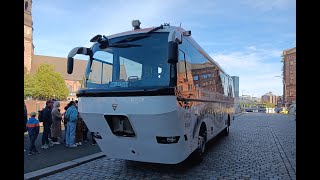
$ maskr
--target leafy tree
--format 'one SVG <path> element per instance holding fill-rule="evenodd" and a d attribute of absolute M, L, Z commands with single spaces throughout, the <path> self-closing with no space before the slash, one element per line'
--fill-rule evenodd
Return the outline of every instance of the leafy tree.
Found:
<path fill-rule="evenodd" d="M 36 82 L 34 76 L 30 74 L 26 74 L 24 77 L 24 98 L 28 97 L 32 97 L 34 93 L 34 88 L 36 84 Z"/>
<path fill-rule="evenodd" d="M 269 108 L 274 108 L 275 106 L 275 104 L 268 102 L 266 102 L 266 107 Z"/>
<path fill-rule="evenodd" d="M 26 76 L 25 81 L 25 96 L 31 96 L 34 98 L 43 98 L 47 99 L 49 98 L 66 99 L 68 95 L 69 91 L 65 83 L 63 76 L 59 73 L 54 71 L 54 67 L 52 65 L 46 64 L 41 64 L 36 73 L 32 76 Z"/>

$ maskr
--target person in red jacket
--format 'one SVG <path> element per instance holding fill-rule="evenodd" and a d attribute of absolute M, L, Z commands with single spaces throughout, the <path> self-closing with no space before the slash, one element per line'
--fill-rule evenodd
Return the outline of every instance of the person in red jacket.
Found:
<path fill-rule="evenodd" d="M 27 122 L 26 126 L 27 128 L 30 140 L 29 152 L 28 155 L 33 155 L 31 154 L 39 153 L 35 146 L 35 142 L 39 133 L 39 121 L 34 117 L 36 117 L 36 113 L 34 112 L 32 112 L 30 113 L 31 117 Z"/>

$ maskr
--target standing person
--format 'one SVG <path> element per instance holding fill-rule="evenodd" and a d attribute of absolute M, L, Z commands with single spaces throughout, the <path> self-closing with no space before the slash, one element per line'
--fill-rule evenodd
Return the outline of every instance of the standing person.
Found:
<path fill-rule="evenodd" d="M 51 131 L 50 129 L 48 136 L 49 141 L 53 142 L 52 141 Z M 56 100 L 55 99 L 51 99 L 52 103 L 53 104 L 54 104 Z M 50 128 L 51 128 L 51 127 L 50 126 Z M 53 146 L 53 143 L 52 144 Z"/>
<path fill-rule="evenodd" d="M 83 134 L 83 141 L 86 142 L 88 141 L 88 136 L 87 138 L 88 131 L 89 131 L 87 126 L 86 125 L 84 121 L 83 122 L 83 127 L 84 125 Z"/>
<path fill-rule="evenodd" d="M 59 109 L 60 105 L 60 103 L 59 101 L 55 101 L 53 105 L 52 113 L 52 123 L 51 134 L 51 138 L 53 142 L 53 144 L 60 144 L 60 142 L 58 142 L 58 137 L 61 137 L 62 132 L 61 131 L 61 126 L 62 114 L 61 114 Z"/>
<path fill-rule="evenodd" d="M 27 132 L 27 127 L 26 126 L 28 119 L 27 110 L 25 102 L 24 103 L 24 133 Z M 26 151 L 24 148 L 24 153 Z"/>
<path fill-rule="evenodd" d="M 44 129 L 42 137 L 42 144 L 41 148 L 46 149 L 50 147 L 48 146 L 53 146 L 52 142 L 51 144 L 51 141 L 49 145 L 49 141 L 48 137 L 50 132 L 50 130 L 52 123 L 52 117 L 51 112 L 53 104 L 53 101 L 49 100 L 46 102 L 46 106 L 43 110 L 43 125 Z"/>
<path fill-rule="evenodd" d="M 25 102 L 24 103 L 24 132 L 28 132 L 27 131 L 26 125 L 28 120 L 27 108 Z"/>
<path fill-rule="evenodd" d="M 30 140 L 29 152 L 28 155 L 31 155 L 35 153 L 39 153 L 35 146 L 35 142 L 39 133 L 39 121 L 34 117 L 36 117 L 36 113 L 35 112 L 31 112 L 31 118 L 29 118 L 26 125 L 28 132 Z"/>
<path fill-rule="evenodd" d="M 66 139 L 66 147 L 77 147 L 77 145 L 75 143 L 75 134 L 76 126 L 78 118 L 78 111 L 75 105 L 76 105 L 74 101 L 72 101 L 70 102 L 70 106 L 67 110 L 65 114 L 65 118 L 69 119 L 67 124 Z"/>
<path fill-rule="evenodd" d="M 76 125 L 76 129 L 75 140 L 77 145 L 82 145 L 83 139 L 83 132 L 84 128 L 83 124 L 84 124 L 83 120 L 79 114 L 78 115 L 78 120 Z"/>
<path fill-rule="evenodd" d="M 78 111 L 78 120 L 76 125 L 75 140 L 76 144 L 78 145 L 82 145 L 83 139 L 83 132 L 84 128 L 83 124 L 84 124 L 83 120 L 80 115 Z M 79 101 L 75 100 L 75 105 L 78 110 L 78 102 Z"/>
<path fill-rule="evenodd" d="M 68 118 L 66 118 L 65 114 L 67 110 L 70 106 L 70 103 L 68 103 L 67 106 L 64 107 L 64 111 L 65 110 L 63 114 L 61 115 L 64 117 L 62 121 L 63 121 L 65 130 L 65 135 L 64 142 L 66 142 L 66 136 L 67 128 Z"/>

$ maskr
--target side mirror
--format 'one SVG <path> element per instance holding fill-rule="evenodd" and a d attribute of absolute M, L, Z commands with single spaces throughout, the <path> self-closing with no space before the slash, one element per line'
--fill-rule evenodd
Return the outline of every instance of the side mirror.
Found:
<path fill-rule="evenodd" d="M 72 74 L 73 70 L 74 62 L 74 58 L 72 57 L 68 57 L 67 62 L 67 72 L 68 74 Z"/>
<path fill-rule="evenodd" d="M 177 63 L 178 61 L 178 43 L 176 42 L 170 41 L 168 47 L 169 45 L 168 50 L 168 63 L 173 64 L 173 63 Z"/>
<path fill-rule="evenodd" d="M 67 61 L 67 72 L 68 74 L 72 74 L 73 70 L 74 59 L 73 57 L 78 54 L 87 55 L 91 55 L 92 53 L 90 49 L 89 48 L 81 47 L 75 47 L 77 48 L 73 48 L 69 53 L 67 57 L 68 58 Z"/>

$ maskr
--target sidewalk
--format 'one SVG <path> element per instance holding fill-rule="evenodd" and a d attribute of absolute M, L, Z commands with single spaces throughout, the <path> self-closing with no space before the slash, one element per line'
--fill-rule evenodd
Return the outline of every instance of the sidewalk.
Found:
<path fill-rule="evenodd" d="M 63 139 L 57 140 L 63 143 L 53 146 L 46 149 L 40 149 L 41 144 L 42 134 L 42 127 L 35 144 L 37 149 L 41 153 L 29 156 L 28 153 L 28 148 L 30 140 L 27 133 L 25 133 L 24 140 L 24 147 L 27 151 L 24 152 L 24 171 L 26 179 L 42 176 L 46 174 L 58 171 L 60 169 L 64 170 L 69 167 L 72 167 L 79 164 L 90 161 L 90 160 L 99 158 L 104 156 L 101 151 L 98 145 L 91 145 L 91 137 L 89 132 L 88 135 L 89 142 L 84 142 L 82 146 L 79 146 L 75 148 L 67 148 L 63 142 Z M 64 126 L 62 133 L 64 139 Z"/>

